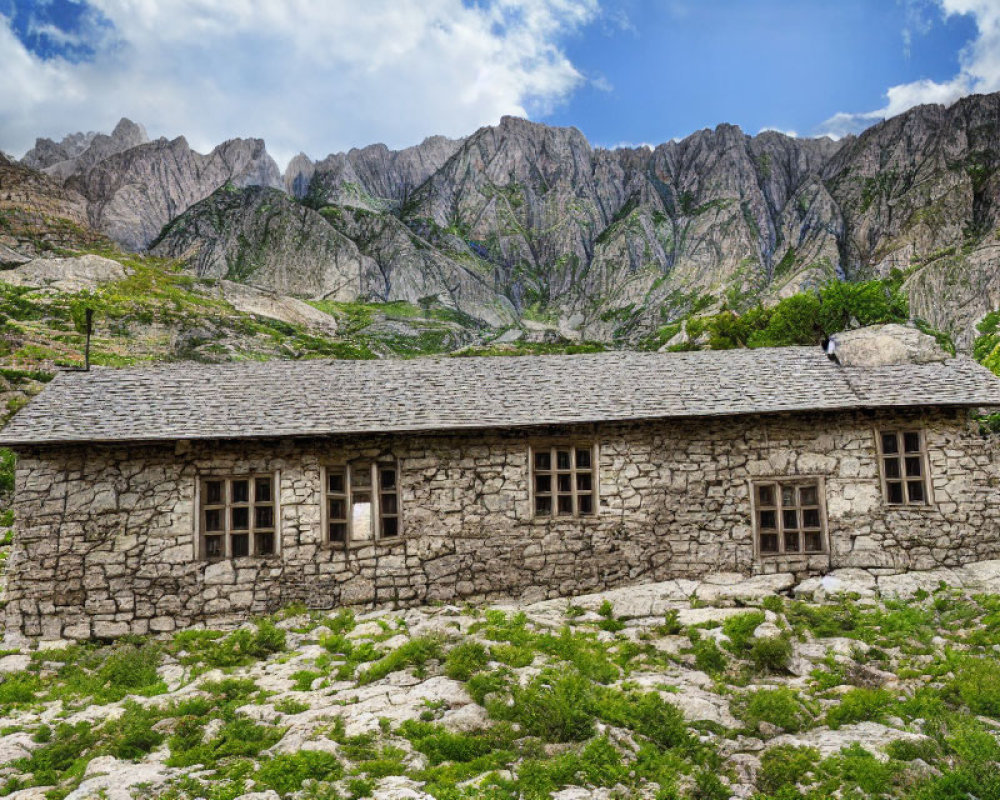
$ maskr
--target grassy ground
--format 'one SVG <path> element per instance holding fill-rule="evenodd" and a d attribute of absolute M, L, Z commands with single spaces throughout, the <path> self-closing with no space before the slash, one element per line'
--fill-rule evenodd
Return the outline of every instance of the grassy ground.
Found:
<path fill-rule="evenodd" d="M 6 656 L 0 688 L 0 754 L 24 752 L 0 768 L 0 796 L 31 786 L 45 787 L 45 797 L 92 796 L 128 785 L 136 797 L 229 799 L 270 788 L 283 798 L 361 798 L 403 786 L 435 798 L 543 798 L 569 786 L 585 787 L 584 797 L 792 800 L 799 798 L 1000 798 L 1000 596 L 969 596 L 944 587 L 908 602 L 844 600 L 821 605 L 768 596 L 760 607 L 736 609 L 682 604 L 657 618 L 621 619 L 612 605 L 543 604 L 519 609 L 436 608 L 364 617 L 293 609 L 229 633 L 189 630 L 161 640 L 133 639 Z"/>

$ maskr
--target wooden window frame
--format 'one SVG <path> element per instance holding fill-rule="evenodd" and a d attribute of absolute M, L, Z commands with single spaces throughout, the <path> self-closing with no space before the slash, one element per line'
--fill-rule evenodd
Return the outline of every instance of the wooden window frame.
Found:
<path fill-rule="evenodd" d="M 528 448 L 528 468 L 529 500 L 532 519 L 555 521 L 561 519 L 588 518 L 598 516 L 600 507 L 600 479 L 599 448 L 596 442 L 575 440 L 553 440 L 533 442 Z M 570 470 L 558 470 L 557 450 L 571 450 Z M 550 455 L 550 468 L 546 470 L 536 470 L 535 454 L 547 451 Z M 537 492 L 536 476 L 539 474 L 551 476 L 550 492 Z M 577 453 L 580 449 L 589 451 L 591 462 L 589 469 L 582 469 L 577 466 Z M 559 473 L 570 475 L 570 493 L 560 492 L 557 486 Z M 570 496 L 572 513 L 558 513 L 558 500 L 559 496 Z M 577 476 L 582 473 L 591 475 L 591 490 L 579 490 Z M 540 496 L 551 497 L 550 511 L 546 513 L 538 511 L 536 500 Z M 591 512 L 581 511 L 579 497 L 589 495 L 591 499 Z"/>
<path fill-rule="evenodd" d="M 280 470 L 259 472 L 218 474 L 206 473 L 200 474 L 196 482 L 196 504 L 197 512 L 196 535 L 196 559 L 213 563 L 238 558 L 272 558 L 278 556 L 281 550 L 280 523 Z M 223 496 L 220 503 L 208 503 L 207 485 L 211 482 L 223 483 Z M 248 481 L 247 501 L 233 502 L 233 481 Z M 247 529 L 233 528 L 232 521 L 233 508 L 247 508 Z M 223 522 L 221 530 L 207 531 L 206 513 L 210 511 L 219 511 Z M 233 556 L 233 535 L 244 535 L 248 537 L 247 554 Z M 221 535 L 223 544 L 222 554 L 218 556 L 208 556 L 207 538 Z M 270 480 L 271 500 L 261 501 L 257 500 L 258 480 Z M 272 518 L 270 527 L 257 525 L 257 508 L 271 508 Z M 272 538 L 272 547 L 270 552 L 259 553 L 258 534 L 270 534 Z"/>
<path fill-rule="evenodd" d="M 404 520 L 402 508 L 400 479 L 401 473 L 399 460 L 388 461 L 373 459 L 361 459 L 345 463 L 324 465 L 321 469 L 321 541 L 324 547 L 347 549 L 399 542 L 404 539 Z M 352 497 L 354 493 L 351 478 L 353 470 L 367 467 L 371 473 L 371 483 L 368 491 L 371 495 L 371 538 L 359 539 L 354 537 L 352 511 Z M 331 499 L 343 500 L 345 517 L 330 519 L 329 508 Z M 332 541 L 330 535 L 331 523 L 342 523 L 345 527 L 344 541 Z M 343 474 L 343 492 L 331 492 L 329 486 L 330 475 Z M 394 473 L 394 486 L 389 490 L 381 484 L 382 470 L 391 469 Z M 386 512 L 383 507 L 384 498 L 388 496 L 395 497 L 396 513 Z M 385 536 L 386 520 L 395 520 L 396 535 Z"/>
<path fill-rule="evenodd" d="M 933 484 L 930 479 L 930 468 L 925 431 L 922 426 L 907 426 L 903 425 L 875 429 L 875 435 L 878 466 L 883 503 L 890 508 L 926 508 L 934 506 Z M 922 485 L 923 499 L 918 501 L 909 498 L 909 484 L 917 481 L 906 475 L 906 457 L 917 457 L 920 469 L 919 481 Z M 916 433 L 919 438 L 919 451 L 905 451 L 905 435 Z M 889 483 L 899 483 L 902 488 L 902 502 L 894 502 L 890 500 Z M 897 453 L 885 453 L 883 436 L 896 436 Z M 900 474 L 898 478 L 887 476 L 886 465 L 887 460 L 895 460 L 899 466 Z"/>
<path fill-rule="evenodd" d="M 781 558 L 821 556 L 829 554 L 828 523 L 826 503 L 825 478 L 821 476 L 774 476 L 756 478 L 749 481 L 754 551 L 756 560 Z M 814 532 L 816 528 L 806 528 L 802 525 L 792 531 L 798 531 L 801 549 L 790 551 L 786 550 L 786 531 L 784 523 L 784 510 L 793 510 L 784 508 L 782 487 L 795 487 L 797 503 L 792 507 L 801 513 L 803 509 L 818 508 L 821 550 L 805 550 L 805 532 Z M 759 512 L 763 510 L 774 510 L 776 519 L 776 528 L 772 529 L 778 538 L 778 551 L 762 551 L 760 543 L 761 529 Z M 798 492 L 801 486 L 815 485 L 817 492 L 817 506 L 803 506 L 798 501 Z M 774 488 L 775 497 L 774 504 L 762 508 L 759 503 L 758 496 L 759 487 L 770 485 Z"/>

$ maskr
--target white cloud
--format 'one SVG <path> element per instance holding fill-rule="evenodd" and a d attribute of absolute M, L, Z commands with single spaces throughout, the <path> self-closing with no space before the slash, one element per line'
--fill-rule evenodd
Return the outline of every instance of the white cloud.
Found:
<path fill-rule="evenodd" d="M 855 133 L 879 120 L 897 115 L 917 105 L 930 103 L 949 104 L 966 95 L 976 93 L 986 93 L 1000 90 L 1000 3 L 996 0 L 937 0 L 945 16 L 960 15 L 973 15 L 977 29 L 977 36 L 963 48 L 959 55 L 960 72 L 948 81 L 940 82 L 926 79 L 890 87 L 886 93 L 887 102 L 882 108 L 866 112 L 855 113 L 841 112 L 826 120 L 819 128 L 820 134 L 837 138 L 850 133 Z"/>
<path fill-rule="evenodd" d="M 410 145 L 435 132 L 457 137 L 508 114 L 524 116 L 547 112 L 586 81 L 559 46 L 562 37 L 599 17 L 598 0 L 486 0 L 470 7 L 457 0 L 248 0 L 90 0 L 114 27 L 104 30 L 94 60 L 76 63 L 58 59 L 44 61 L 27 51 L 0 15 L 0 52 L 5 74 L 0 84 L 0 146 L 21 154 L 39 134 L 57 137 L 74 130 L 109 130 L 122 114 L 143 123 L 152 135 L 184 135 L 202 152 L 231 136 L 262 136 L 280 163 L 302 148 L 315 158 L 347 147 L 381 141 L 396 147 Z"/>

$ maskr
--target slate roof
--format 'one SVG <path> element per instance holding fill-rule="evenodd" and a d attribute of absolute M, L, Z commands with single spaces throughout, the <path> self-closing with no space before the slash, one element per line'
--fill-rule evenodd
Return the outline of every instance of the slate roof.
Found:
<path fill-rule="evenodd" d="M 509 427 L 662 418 L 685 418 L 782 412 L 896 407 L 1000 405 L 1000 379 L 965 357 L 932 364 L 912 364 L 875 368 L 843 367 L 830 362 L 818 346 L 713 352 L 657 353 L 619 352 L 557 356 L 449 358 L 370 361 L 273 361 L 206 365 L 189 363 L 61 373 L 0 432 L 0 444 L 10 446 L 58 443 L 260 438 Z"/>

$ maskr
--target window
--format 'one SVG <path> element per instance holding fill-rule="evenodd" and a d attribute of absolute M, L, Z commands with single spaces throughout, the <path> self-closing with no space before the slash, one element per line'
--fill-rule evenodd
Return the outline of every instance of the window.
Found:
<path fill-rule="evenodd" d="M 821 553 L 825 551 L 824 518 L 822 507 L 822 485 L 818 480 L 796 482 L 790 481 L 759 482 L 754 485 L 756 525 L 758 552 L 761 556 L 774 556 L 786 554 L 798 554 Z"/>
<path fill-rule="evenodd" d="M 202 557 L 211 560 L 252 556 L 265 556 L 275 554 L 276 547 L 275 477 L 269 475 L 251 475 L 223 478 L 206 478 L 202 480 L 200 509 Z"/>
<path fill-rule="evenodd" d="M 879 436 L 880 463 L 883 482 L 883 492 L 886 502 L 892 505 L 926 505 L 929 501 L 929 495 L 926 479 L 926 451 L 923 433 L 917 429 L 908 431 L 882 431 Z"/>
<path fill-rule="evenodd" d="M 536 517 L 585 516 L 594 515 L 597 507 L 597 484 L 595 447 L 589 445 L 560 445 L 531 448 L 531 461 L 534 513 Z"/>
<path fill-rule="evenodd" d="M 401 533 L 397 465 L 390 463 L 364 462 L 325 469 L 325 533 L 327 542 L 340 545 L 396 540 Z"/>

